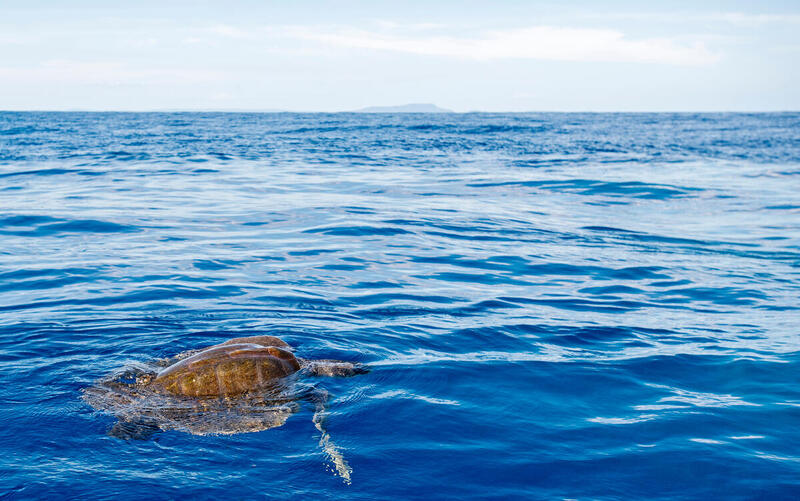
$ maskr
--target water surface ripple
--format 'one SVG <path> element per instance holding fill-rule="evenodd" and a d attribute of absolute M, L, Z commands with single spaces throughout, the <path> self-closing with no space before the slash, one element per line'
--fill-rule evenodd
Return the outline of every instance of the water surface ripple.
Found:
<path fill-rule="evenodd" d="M 0 493 L 12 499 L 260 498 L 308 495 L 324 499 L 435 499 L 558 498 L 629 499 L 796 497 L 800 491 L 800 311 L 800 114 L 499 114 L 427 115 L 143 113 L 5 113 L 0 113 L 0 407 Z M 344 358 L 372 365 L 368 375 L 318 381 L 332 395 L 328 430 L 353 469 L 351 486 L 330 473 L 307 407 L 278 428 L 252 434 L 200 437 L 172 431 L 128 442 L 106 435 L 114 420 L 82 403 L 79 390 L 119 367 L 254 333 L 281 336 L 306 358 Z"/>

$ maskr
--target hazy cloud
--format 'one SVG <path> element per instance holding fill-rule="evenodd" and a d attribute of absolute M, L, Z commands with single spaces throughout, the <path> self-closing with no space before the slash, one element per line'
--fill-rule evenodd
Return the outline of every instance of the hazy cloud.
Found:
<path fill-rule="evenodd" d="M 667 38 L 658 38 L 634 40 L 627 38 L 622 32 L 609 29 L 595 29 L 537 26 L 528 28 L 488 32 L 481 37 L 469 38 L 446 36 L 413 37 L 389 35 L 374 32 L 354 30 L 324 31 L 302 28 L 290 28 L 287 33 L 291 36 L 343 47 L 394 51 L 424 55 L 453 57 L 473 60 L 518 59 L 541 59 L 546 60 L 661 63 L 685 65 L 710 64 L 719 58 L 701 43 L 686 45 Z"/>
<path fill-rule="evenodd" d="M 48 83 L 90 85 L 161 85 L 178 83 L 189 84 L 222 80 L 221 74 L 212 71 L 180 68 L 167 68 L 135 67 L 112 61 L 96 61 L 50 60 L 34 66 L 22 67 L 0 67 L 0 78 L 5 82 L 30 83 Z"/>
<path fill-rule="evenodd" d="M 769 23 L 777 23 L 800 24 L 800 15 L 790 14 L 749 14 L 733 12 L 712 15 L 711 18 L 739 25 L 754 26 L 763 25 Z"/>
<path fill-rule="evenodd" d="M 439 23 L 402 23 L 386 20 L 376 20 L 375 22 L 377 26 L 383 29 L 388 29 L 393 30 L 400 29 L 408 31 L 425 31 L 446 28 L 446 25 Z"/>
<path fill-rule="evenodd" d="M 686 12 L 666 11 L 664 12 L 611 12 L 582 14 L 582 17 L 594 19 L 641 21 L 657 21 L 673 23 L 685 23 L 698 21 L 724 23 L 747 27 L 755 27 L 770 24 L 800 24 L 800 14 L 789 14 L 726 12 L 705 12 L 701 13 L 693 12 Z"/>
<path fill-rule="evenodd" d="M 241 29 L 240 28 L 228 25 L 218 25 L 209 29 L 210 32 L 214 34 L 219 35 L 223 37 L 237 39 L 248 39 L 253 38 L 253 33 L 247 30 Z"/>

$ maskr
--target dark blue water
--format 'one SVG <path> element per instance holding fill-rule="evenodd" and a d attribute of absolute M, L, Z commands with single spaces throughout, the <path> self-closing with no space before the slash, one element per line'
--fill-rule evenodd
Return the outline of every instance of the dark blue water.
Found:
<path fill-rule="evenodd" d="M 543 498 L 634 499 L 797 497 L 800 489 L 800 114 L 479 114 L 457 115 L 1 113 L 0 129 L 0 492 L 14 499 L 262 498 L 443 499 Z M 353 469 L 351 486 L 330 472 L 307 406 L 278 428 L 251 434 L 203 437 L 170 430 L 146 440 L 124 440 L 106 435 L 115 420 L 81 401 L 81 390 L 117 368 L 246 335 L 280 335 L 305 358 L 340 358 L 368 363 L 370 374 L 318 382 L 331 395 L 328 431 Z"/>

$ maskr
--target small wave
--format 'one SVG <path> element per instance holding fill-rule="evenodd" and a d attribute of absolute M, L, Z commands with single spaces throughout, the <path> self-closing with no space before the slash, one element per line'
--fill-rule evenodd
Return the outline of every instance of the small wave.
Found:
<path fill-rule="evenodd" d="M 376 304 L 382 304 L 395 301 L 413 301 L 425 303 L 431 303 L 448 304 L 458 302 L 459 298 L 447 296 L 421 295 L 405 293 L 377 293 L 358 296 L 352 296 L 347 298 L 348 302 L 359 305 Z"/>
<path fill-rule="evenodd" d="M 102 175 L 102 173 L 80 169 L 49 168 L 51 169 L 22 170 L 24 171 L 6 172 L 0 173 L 0 178 L 6 178 L 28 176 L 54 176 L 68 174 L 77 174 L 87 176 L 97 176 Z"/>
<path fill-rule="evenodd" d="M 514 181 L 500 182 L 470 183 L 466 186 L 481 187 L 504 187 L 508 186 L 531 187 L 552 191 L 572 193 L 591 196 L 598 195 L 625 198 L 629 198 L 663 200 L 689 196 L 702 189 L 638 182 L 640 181 L 610 182 L 587 179 L 569 179 L 565 180 Z"/>
<path fill-rule="evenodd" d="M 30 125 L 28 126 L 24 126 L 12 127 L 5 129 L 0 129 L 0 135 L 13 136 L 19 135 L 23 135 L 27 136 L 37 134 L 55 132 L 59 130 L 55 128 L 44 127 L 38 126 Z"/>
<path fill-rule="evenodd" d="M 60 220 L 56 218 L 50 218 L 30 217 L 22 216 L 22 218 L 14 217 L 0 221 L 0 234 L 12 235 L 26 237 L 51 236 L 74 233 L 127 233 L 140 231 L 140 227 L 107 221 L 93 220 Z M 33 229 L 5 229 L 10 227 L 15 228 L 29 227 Z"/>
<path fill-rule="evenodd" d="M 800 205 L 792 204 L 783 204 L 781 205 L 773 205 L 764 207 L 765 210 L 787 210 L 791 211 L 794 210 L 798 210 L 800 209 Z"/>
<path fill-rule="evenodd" d="M 116 296 L 110 295 L 99 297 L 64 299 L 34 301 L 34 302 L 0 306 L 0 311 L 13 311 L 33 309 L 54 308 L 65 306 L 102 306 L 169 301 L 180 299 L 199 299 L 208 298 L 221 299 L 226 297 L 239 295 L 243 293 L 240 288 L 233 286 L 216 286 L 205 288 L 197 288 L 173 285 L 175 286 L 161 287 L 153 286 Z"/>
<path fill-rule="evenodd" d="M 0 218 L 0 227 L 23 227 L 36 226 L 40 224 L 48 223 L 58 221 L 58 219 L 49 216 L 29 215 L 14 215 Z"/>
<path fill-rule="evenodd" d="M 459 267 L 508 272 L 509 276 L 506 278 L 512 282 L 518 279 L 512 277 L 533 276 L 590 276 L 598 279 L 617 280 L 634 280 L 665 279 L 672 278 L 663 272 L 665 268 L 657 266 L 640 266 L 616 268 L 603 267 L 594 265 L 577 265 L 566 263 L 548 263 L 534 264 L 518 257 L 506 260 L 502 255 L 483 260 L 470 259 L 457 255 L 449 256 L 415 257 L 413 261 L 421 263 L 436 263 Z M 446 277 L 450 277 L 449 273 Z"/>
<path fill-rule="evenodd" d="M 240 261 L 224 260 L 195 260 L 193 264 L 194 267 L 201 270 L 214 270 L 231 269 L 242 263 Z"/>
<path fill-rule="evenodd" d="M 332 227 L 328 227 L 309 229 L 303 231 L 306 233 L 319 233 L 336 236 L 391 236 L 403 234 L 408 234 L 412 232 L 399 228 L 391 227 L 358 226 L 336 226 Z"/>

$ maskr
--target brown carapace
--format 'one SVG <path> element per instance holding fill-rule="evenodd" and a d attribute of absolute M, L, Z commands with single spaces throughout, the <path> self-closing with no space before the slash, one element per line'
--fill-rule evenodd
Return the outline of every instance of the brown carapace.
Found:
<path fill-rule="evenodd" d="M 278 338 L 270 336 L 252 336 L 232 339 L 220 344 L 212 346 L 179 361 L 161 370 L 149 383 L 150 389 L 166 391 L 174 395 L 189 397 L 230 397 L 265 388 L 277 381 L 306 367 L 311 374 L 325 376 L 344 376 L 356 374 L 364 371 L 355 363 L 331 360 L 306 361 L 298 360 L 292 353 L 288 344 Z"/>
<path fill-rule="evenodd" d="M 184 352 L 170 358 L 147 363 L 137 363 L 100 380 L 94 385 L 83 390 L 83 399 L 94 408 L 110 413 L 119 419 L 109 433 L 122 439 L 147 438 L 157 431 L 178 430 L 198 435 L 256 432 L 283 425 L 287 418 L 299 409 L 298 401 L 307 400 L 315 406 L 313 422 L 321 434 L 320 445 L 338 474 L 346 483 L 350 482 L 351 469 L 325 429 L 327 392 L 289 376 L 298 375 L 323 376 L 348 376 L 367 372 L 366 368 L 357 363 L 333 360 L 304 360 L 295 357 L 290 346 L 281 339 L 271 336 L 238 337 L 203 349 Z"/>

